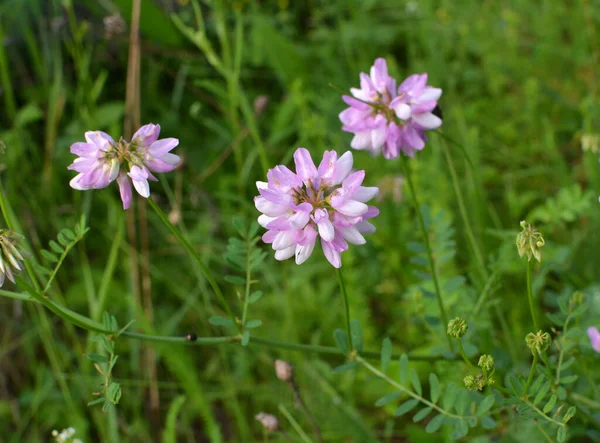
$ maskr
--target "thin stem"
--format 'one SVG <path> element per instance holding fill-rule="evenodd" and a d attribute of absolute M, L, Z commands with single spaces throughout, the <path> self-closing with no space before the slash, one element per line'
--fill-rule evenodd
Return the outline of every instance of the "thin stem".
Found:
<path fill-rule="evenodd" d="M 464 227 L 466 231 L 467 237 L 476 256 L 478 264 L 480 268 L 481 275 L 487 277 L 487 271 L 484 259 L 472 229 L 469 218 L 467 215 L 466 207 L 463 199 L 458 177 L 453 159 L 447 145 L 445 138 L 442 135 L 442 148 L 450 171 L 459 209 Z"/>
<path fill-rule="evenodd" d="M 448 319 L 442 297 L 440 285 L 438 280 L 436 267 L 429 239 L 429 234 L 425 225 L 421 212 L 420 207 L 407 162 L 404 156 L 401 156 L 401 161 L 405 177 L 408 184 L 421 230 L 422 230 L 423 235 L 435 289 L 437 299 L 439 307 L 442 324 L 444 330 L 444 335 L 447 339 L 451 350 L 452 348 L 452 343 L 450 337 L 445 332 L 445 330 L 448 324 Z"/>
<path fill-rule="evenodd" d="M 304 431 L 302 428 L 283 404 L 279 404 L 278 409 L 286 418 L 292 426 L 303 442 L 308 443 L 312 443 L 312 441 Z"/>
<path fill-rule="evenodd" d="M 288 383 L 294 394 L 296 402 L 304 412 L 307 417 L 319 443 L 323 442 L 321 432 L 314 417 L 311 413 L 303 398 L 299 389 L 297 385 L 293 379 L 288 382 Z"/>
<path fill-rule="evenodd" d="M 220 289 L 216 281 L 212 276 L 210 271 L 201 258 L 189 242 L 173 224 L 168 219 L 166 215 L 154 201 L 151 197 L 146 200 L 157 214 L 161 220 L 175 236 L 188 253 L 196 262 L 215 293 L 217 295 L 227 314 L 238 328 L 241 332 L 242 328 L 238 323 L 228 303 Z"/>
<path fill-rule="evenodd" d="M 373 374 L 381 378 L 400 391 L 410 396 L 429 407 L 450 418 L 462 419 L 471 418 L 468 416 L 461 416 L 449 412 L 437 405 L 427 400 L 421 396 L 413 392 L 389 377 L 387 375 L 376 368 L 363 359 L 360 355 L 357 355 L 355 360 L 360 363 Z"/>
<path fill-rule="evenodd" d="M 337 268 L 337 273 L 338 281 L 343 298 L 345 307 L 346 321 L 347 334 L 348 344 L 350 352 L 354 351 L 352 336 L 350 320 L 350 315 L 349 304 L 347 294 L 344 283 L 341 268 Z"/>
<path fill-rule="evenodd" d="M 527 398 L 528 391 L 533 379 L 535 373 L 535 369 L 537 364 L 538 358 L 538 354 L 534 355 L 534 356 L 530 371 L 524 390 L 523 394 L 523 398 Z"/>
<path fill-rule="evenodd" d="M 548 421 L 552 423 L 561 427 L 565 427 L 567 425 L 566 424 L 556 420 L 546 415 L 543 411 L 538 408 L 531 402 L 525 399 L 522 401 L 526 404 L 532 409 L 537 412 L 537 413 Z"/>
<path fill-rule="evenodd" d="M 65 321 L 88 331 L 103 334 L 113 335 L 114 331 L 105 330 L 102 324 L 41 296 L 21 278 L 17 277 L 17 282 L 30 293 L 16 293 L 0 289 L 0 295 L 9 298 L 42 304 Z M 143 341 L 184 345 L 213 345 L 239 342 L 242 336 L 198 337 L 193 341 L 181 336 L 158 336 L 126 331 L 121 334 L 122 337 Z M 285 342 L 252 336 L 248 339 L 250 344 L 272 348 L 303 352 L 311 352 L 334 355 L 345 355 L 338 347 Z M 409 355 L 410 360 L 421 361 L 437 361 L 440 357 L 434 356 Z M 360 354 L 367 358 L 380 359 L 380 352 L 365 351 Z M 399 359 L 400 355 L 392 355 L 392 359 Z"/>
<path fill-rule="evenodd" d="M 458 348 L 459 352 L 463 359 L 467 364 L 470 368 L 476 369 L 476 368 L 469 359 L 466 354 L 462 345 L 462 343 L 460 339 L 457 340 Z"/>
<path fill-rule="evenodd" d="M 527 290 L 530 309 L 533 321 L 535 331 L 538 332 L 539 328 L 535 313 L 533 299 L 532 287 L 531 276 L 531 263 L 528 259 L 527 264 Z"/>
<path fill-rule="evenodd" d="M 245 328 L 248 307 L 249 303 L 248 302 L 250 293 L 251 281 L 251 271 L 250 260 L 252 249 L 253 242 L 249 238 L 248 240 L 246 258 L 246 277 L 245 290 L 243 311 L 242 320 L 242 328 Z"/>

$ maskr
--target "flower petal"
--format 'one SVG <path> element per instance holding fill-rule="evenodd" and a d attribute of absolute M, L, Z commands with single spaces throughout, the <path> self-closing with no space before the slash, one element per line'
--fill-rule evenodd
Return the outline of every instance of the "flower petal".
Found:
<path fill-rule="evenodd" d="M 424 129 L 435 129 L 441 126 L 442 122 L 440 118 L 429 112 L 422 114 L 414 114 L 411 119 Z"/>
<path fill-rule="evenodd" d="M 296 167 L 296 173 L 304 183 L 308 183 L 309 181 L 314 180 L 317 176 L 317 169 L 310 155 L 309 151 L 304 148 L 298 148 L 294 154 L 294 159 Z"/>

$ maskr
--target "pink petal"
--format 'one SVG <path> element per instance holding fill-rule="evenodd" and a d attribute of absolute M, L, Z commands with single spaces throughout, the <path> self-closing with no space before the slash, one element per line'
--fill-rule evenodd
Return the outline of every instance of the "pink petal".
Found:
<path fill-rule="evenodd" d="M 294 159 L 296 167 L 296 172 L 300 179 L 306 183 L 309 181 L 314 180 L 317 176 L 317 170 L 315 165 L 310 155 L 309 151 L 304 148 L 298 148 L 294 154 Z"/>
<path fill-rule="evenodd" d="M 132 193 L 131 184 L 128 177 L 126 173 L 122 172 L 117 178 L 117 182 L 119 186 L 120 194 L 123 203 L 123 207 L 125 210 L 129 208 L 132 200 Z"/>

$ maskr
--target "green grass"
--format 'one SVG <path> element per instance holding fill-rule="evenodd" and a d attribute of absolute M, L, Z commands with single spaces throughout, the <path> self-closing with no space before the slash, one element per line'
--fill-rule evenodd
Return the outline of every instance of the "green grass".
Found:
<path fill-rule="evenodd" d="M 600 133 L 600 6 L 594 1 L 367 1 L 278 2 L 214 1 L 201 4 L 202 28 L 190 1 L 143 1 L 141 16 L 141 121 L 161 124 L 163 137 L 179 137 L 184 166 L 153 184 L 153 198 L 200 256 L 203 266 L 194 261 L 153 210 L 141 214 L 138 196 L 131 212 L 137 220 L 133 245 L 115 184 L 104 190 L 77 192 L 69 187 L 70 144 L 82 140 L 85 130 L 103 130 L 118 138 L 123 132 L 129 39 L 127 32 L 106 39 L 102 18 L 118 10 L 129 24 L 132 1 L 98 2 L 23 0 L 0 1 L 0 139 L 7 149 L 0 159 L 0 177 L 15 229 L 26 237 L 31 262 L 53 267 L 39 252 L 65 228 L 72 228 L 84 214 L 90 231 L 68 254 L 48 292 L 49 299 L 98 322 L 106 309 L 123 326 L 135 318 L 131 332 L 183 338 L 192 331 L 199 337 L 236 336 L 237 330 L 208 323 L 211 316 L 228 316 L 201 268 L 207 266 L 235 315 L 242 319 L 247 277 L 223 258 L 230 237 L 241 238 L 233 221 L 239 217 L 246 226 L 259 215 L 253 204 L 256 180 L 265 180 L 266 168 L 290 163 L 293 151 L 303 145 L 317 158 L 325 149 L 348 150 L 352 135 L 341 131 L 338 113 L 345 108 L 339 93 L 357 85 L 359 72 L 367 72 L 376 57 L 385 57 L 395 78 L 428 71 L 430 83 L 442 88 L 443 132 L 431 133 L 426 148 L 408 163 L 422 209 L 448 318 L 465 318 L 470 326 L 461 344 L 475 364 L 482 353 L 494 355 L 496 386 L 510 390 L 509 376 L 528 377 L 532 358 L 524 337 L 533 330 L 526 281 L 526 263 L 518 257 L 515 241 L 521 219 L 536 225 L 546 240 L 541 263 L 532 262 L 532 290 L 538 321 L 564 349 L 564 363 L 574 356 L 575 364 L 562 372 L 579 378 L 556 389 L 559 405 L 578 407 L 567 433 L 574 441 L 599 440 L 598 355 L 591 350 L 584 329 L 599 323 L 600 301 L 598 294 L 600 165 L 596 153 L 580 149 L 582 136 Z M 254 416 L 262 411 L 276 415 L 291 440 L 303 441 L 295 426 L 314 439 L 310 422 L 286 384 L 274 378 L 273 359 L 293 362 L 299 388 L 326 441 L 432 441 L 426 429 L 435 413 L 414 424 L 418 408 L 398 418 L 392 414 L 408 395 L 379 408 L 374 402 L 395 390 L 361 366 L 342 373 L 331 371 L 348 360 L 335 349 L 334 329 L 345 329 L 345 310 L 335 272 L 318 248 L 303 266 L 274 260 L 271 249 L 259 241 L 253 246 L 268 253 L 263 263 L 252 271 L 250 292 L 262 291 L 262 298 L 248 307 L 247 320 L 262 320 L 246 347 L 237 342 L 199 346 L 141 341 L 121 336 L 115 344 L 119 360 L 112 374 L 123 390 L 120 403 L 103 414 L 101 405 L 86 407 L 103 380 L 85 354 L 100 350 L 91 333 L 67 323 L 27 297 L 0 300 L 0 442 L 51 441 L 51 430 L 74 426 L 83 441 L 129 442 L 262 441 L 263 433 Z M 355 167 L 367 170 L 366 185 L 382 187 L 376 233 L 344 254 L 344 277 L 352 319 L 361 322 L 364 350 L 379 354 L 383 338 L 391 337 L 393 355 L 407 353 L 423 387 L 423 398 L 430 399 L 430 373 L 436 373 L 444 392 L 474 371 L 456 356 L 445 357 L 448 346 L 433 283 L 420 277 L 429 270 L 420 226 L 401 164 L 354 150 Z M 545 441 L 544 433 L 556 440 L 557 425 L 501 405 L 499 396 L 491 410 L 494 429 L 472 428 L 464 441 Z M 575 290 L 584 291 L 587 312 L 570 320 L 567 333 L 544 314 L 556 314 Z M 144 263 L 144 241 L 149 251 L 149 269 L 137 269 L 152 280 L 138 302 L 133 262 Z M 259 339 L 332 348 L 330 354 L 266 346 Z M 453 427 L 449 423 L 437 430 L 436 440 L 450 441 Z M 385 374 L 398 383 L 399 359 L 393 358 Z M 552 344 L 548 356 L 554 371 L 562 351 Z M 2 289 L 19 293 L 27 288 L 6 283 Z M 473 393 L 468 399 L 480 405 L 484 397 Z M 265 97 L 266 107 L 255 109 L 258 98 Z M 269 441 L 286 441 L 277 433 Z M 368 362 L 379 368 L 379 356 Z M 141 228 L 147 218 L 148 236 Z"/>

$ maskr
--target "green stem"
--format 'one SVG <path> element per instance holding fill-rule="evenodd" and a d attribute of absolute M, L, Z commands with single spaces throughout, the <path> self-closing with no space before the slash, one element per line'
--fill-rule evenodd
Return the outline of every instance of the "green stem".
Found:
<path fill-rule="evenodd" d="M 251 275 L 250 256 L 252 249 L 252 244 L 250 240 L 248 240 L 247 248 L 246 261 L 246 279 L 245 290 L 243 311 L 242 320 L 242 328 L 245 329 L 246 320 L 247 316 L 247 312 L 249 303 L 248 302 L 250 293 L 251 279 Z"/>
<path fill-rule="evenodd" d="M 531 384 L 533 380 L 538 359 L 538 354 L 534 355 L 534 356 L 530 371 L 524 390 L 523 394 L 523 398 L 527 398 L 528 391 Z"/>
<path fill-rule="evenodd" d="M 343 298 L 345 307 L 345 311 L 346 323 L 347 334 L 348 344 L 350 352 L 354 350 L 353 344 L 351 327 L 350 318 L 350 312 L 348 299 L 347 294 L 344 283 L 342 274 L 341 267 L 337 269 L 337 273 L 338 281 Z"/>
<path fill-rule="evenodd" d="M 112 334 L 115 332 L 104 329 L 103 324 L 77 313 L 66 307 L 38 295 L 32 295 L 28 293 L 16 293 L 0 289 L 0 295 L 9 298 L 42 304 L 64 320 L 88 331 L 103 334 Z M 193 341 L 181 336 L 158 336 L 126 331 L 121 334 L 122 337 L 143 341 L 184 345 L 213 345 L 240 342 L 241 336 L 199 337 Z M 250 336 L 249 344 L 272 348 L 303 352 L 311 352 L 334 355 L 344 355 L 342 351 L 336 347 L 330 346 L 302 344 L 278 341 L 265 338 Z M 437 361 L 440 357 L 434 356 L 409 355 L 410 360 L 421 361 Z M 360 353 L 366 358 L 380 359 L 380 352 L 367 352 Z M 33 288 L 19 278 L 18 283 L 34 294 Z M 400 355 L 392 355 L 392 359 L 399 359 Z"/>
<path fill-rule="evenodd" d="M 450 153 L 446 142 L 444 138 L 442 138 L 442 147 L 451 175 L 457 201 L 463 224 L 466 231 L 467 237 L 476 256 L 480 269 L 481 275 L 487 277 L 487 271 L 484 259 L 472 229 L 469 218 L 467 215 L 466 207 L 463 199 L 458 177 L 451 153 Z"/>
<path fill-rule="evenodd" d="M 417 196 L 412 180 L 408 164 L 404 156 L 401 156 L 401 161 L 405 177 L 408 184 L 417 215 L 418 221 L 423 234 L 425 244 L 435 289 L 437 301 L 438 302 L 444 335 L 447 338 L 450 349 L 452 349 L 452 343 L 450 337 L 445 332 L 448 323 L 448 319 L 442 297 L 440 285 L 438 280 L 436 267 L 429 239 L 429 235 L 422 216 Z"/>
<path fill-rule="evenodd" d="M 472 417 L 468 416 L 460 416 L 449 412 L 437 405 L 427 400 L 421 396 L 413 392 L 389 377 L 387 375 L 376 368 L 363 359 L 360 355 L 357 355 L 355 360 L 363 365 L 368 370 L 375 375 L 381 378 L 400 391 L 419 401 L 420 402 L 446 416 L 451 418 L 455 418 L 460 420 Z"/>
<path fill-rule="evenodd" d="M 463 359 L 467 364 L 470 368 L 475 369 L 477 369 L 476 368 L 469 359 L 466 354 L 462 345 L 461 339 L 459 339 L 457 340 L 458 348 L 459 352 Z"/>
<path fill-rule="evenodd" d="M 531 263 L 528 259 L 527 264 L 527 289 L 529 304 L 535 330 L 536 332 L 540 330 L 538 324 L 535 313 L 534 306 L 532 289 L 531 274 Z"/>
<path fill-rule="evenodd" d="M 157 214 L 161 220 L 168 228 L 195 261 L 199 267 L 223 306 L 227 314 L 241 332 L 242 328 L 237 321 L 228 303 L 220 289 L 216 281 L 213 277 L 210 271 L 199 255 L 189 242 L 173 224 L 168 219 L 166 215 L 154 201 L 151 197 L 146 200 Z"/>

